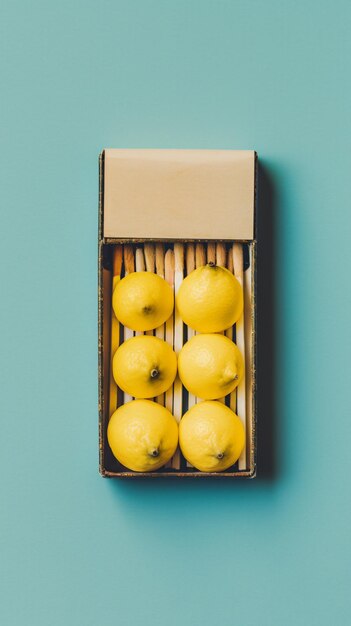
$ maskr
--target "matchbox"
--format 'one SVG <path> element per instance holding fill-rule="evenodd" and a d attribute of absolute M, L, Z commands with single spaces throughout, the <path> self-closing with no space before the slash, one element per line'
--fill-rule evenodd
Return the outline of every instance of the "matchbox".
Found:
<path fill-rule="evenodd" d="M 204 478 L 208 477 L 253 478 L 256 471 L 256 379 L 256 313 L 255 290 L 256 264 L 255 211 L 256 177 L 256 155 L 255 151 L 179 150 L 118 150 L 106 149 L 101 153 L 99 161 L 99 246 L 98 265 L 99 287 L 99 374 L 99 457 L 101 474 L 106 477 L 145 478 L 171 477 L 176 478 Z M 237 388 L 220 400 L 240 417 L 246 433 L 246 444 L 237 462 L 224 471 L 214 473 L 198 471 L 187 462 L 178 449 L 171 461 L 159 470 L 150 472 L 134 472 L 121 465 L 112 453 L 107 438 L 107 429 L 110 417 L 117 408 L 132 398 L 115 385 L 111 367 L 114 351 L 134 333 L 117 321 L 112 310 L 112 295 L 115 277 L 114 260 L 117 248 L 121 259 L 118 280 L 129 272 L 146 270 L 157 273 L 168 281 L 176 294 L 183 279 L 195 268 L 210 262 L 225 267 L 234 274 L 242 286 L 244 297 L 244 313 L 233 327 L 225 330 L 224 334 L 236 343 L 244 358 L 244 375 Z M 156 400 L 166 406 L 179 422 L 187 410 L 201 399 L 193 397 L 177 377 L 172 387 Z M 161 327 L 151 332 L 167 341 L 177 354 L 187 340 L 193 336 L 194 331 L 183 323 L 175 309 L 171 318 Z M 171 257 L 172 265 L 166 265 Z"/>

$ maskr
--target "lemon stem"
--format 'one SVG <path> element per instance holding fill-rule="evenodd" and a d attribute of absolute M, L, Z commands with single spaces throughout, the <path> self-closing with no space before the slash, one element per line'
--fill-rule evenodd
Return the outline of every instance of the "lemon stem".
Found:
<path fill-rule="evenodd" d="M 159 371 L 155 368 L 153 369 L 152 369 L 150 373 L 152 379 L 153 378 L 157 378 L 159 375 Z"/>
<path fill-rule="evenodd" d="M 224 383 L 225 385 L 231 382 L 236 381 L 239 379 L 238 374 L 229 373 L 229 372 L 225 374 L 224 375 Z"/>
<path fill-rule="evenodd" d="M 209 267 L 215 267 L 216 265 L 213 261 L 209 261 L 208 264 Z"/>
<path fill-rule="evenodd" d="M 153 457 L 155 458 L 159 456 L 159 452 L 158 448 L 155 448 L 150 451 L 149 456 Z"/>
<path fill-rule="evenodd" d="M 217 459 L 221 460 L 222 458 L 223 460 L 224 454 L 223 452 L 219 452 L 217 455 Z"/>

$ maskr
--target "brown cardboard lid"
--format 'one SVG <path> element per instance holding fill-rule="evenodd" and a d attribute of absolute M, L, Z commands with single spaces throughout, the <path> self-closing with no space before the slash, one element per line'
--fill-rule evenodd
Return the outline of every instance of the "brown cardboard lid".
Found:
<path fill-rule="evenodd" d="M 219 150 L 105 149 L 104 174 L 104 219 L 103 232 L 105 238 L 198 239 L 226 239 L 249 240 L 254 239 L 255 151 Z"/>

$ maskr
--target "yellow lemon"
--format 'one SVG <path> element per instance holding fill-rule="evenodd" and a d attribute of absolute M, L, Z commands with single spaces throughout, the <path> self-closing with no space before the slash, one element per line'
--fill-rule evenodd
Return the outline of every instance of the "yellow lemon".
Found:
<path fill-rule="evenodd" d="M 189 463 L 202 472 L 216 472 L 225 470 L 234 464 L 238 459 L 245 445 L 245 432 L 241 421 L 236 414 L 222 403 L 214 401 L 204 401 L 193 406 L 182 418 L 179 425 L 179 442 L 182 453 Z"/>
<path fill-rule="evenodd" d="M 243 295 L 241 285 L 232 273 L 224 267 L 208 264 L 194 270 L 185 278 L 180 287 L 176 299 L 177 308 L 184 322 L 192 328 L 200 332 L 210 333 L 223 331 L 236 323 L 243 311 Z"/>
<path fill-rule="evenodd" d="M 175 378 L 177 370 L 177 359 L 176 355 L 170 346 L 163 340 L 154 336 L 144 335 L 140 335 L 127 340 L 118 348 L 113 358 L 113 376 L 118 386 L 124 391 L 137 398 L 150 398 L 155 397 L 164 392 L 171 386 Z"/>
<path fill-rule="evenodd" d="M 232 392 L 238 385 L 243 375 L 244 369 L 243 358 L 236 344 L 224 335 L 218 334 L 200 334 L 193 337 L 184 345 L 178 356 L 178 368 L 180 379 L 187 390 L 196 396 L 208 400 L 220 398 Z"/>
<path fill-rule="evenodd" d="M 178 441 L 178 425 L 172 414 L 164 407 L 154 402 L 147 400 L 134 400 L 119 407 L 112 415 L 108 425 L 107 436 L 110 447 L 115 457 L 126 467 L 137 472 L 144 472 L 157 470 L 170 460 L 176 450 Z"/>
<path fill-rule="evenodd" d="M 173 291 L 169 284 L 161 277 L 151 272 L 133 272 L 124 277 L 117 285 L 113 293 L 112 303 L 113 309 L 118 320 L 124 325 L 131 329 L 138 331 L 143 331 L 155 329 L 166 321 L 172 313 L 174 306 L 174 300 Z"/>

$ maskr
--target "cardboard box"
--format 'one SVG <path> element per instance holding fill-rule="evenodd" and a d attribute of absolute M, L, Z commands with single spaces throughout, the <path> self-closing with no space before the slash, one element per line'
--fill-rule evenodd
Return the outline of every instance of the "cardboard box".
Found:
<path fill-rule="evenodd" d="M 99 425 L 100 471 L 103 476 L 132 478 L 149 477 L 208 477 L 253 478 L 256 471 L 256 407 L 255 403 L 256 325 L 255 314 L 256 240 L 255 236 L 256 156 L 255 151 L 175 150 L 118 150 L 106 149 L 101 153 L 99 163 L 99 346 Z M 107 441 L 107 428 L 110 411 L 109 388 L 110 384 L 111 336 L 112 254 L 113 246 L 127 243 L 142 247 L 143 242 L 163 242 L 169 248 L 176 242 L 204 244 L 204 249 L 209 243 L 224 244 L 228 261 L 235 241 L 237 251 L 242 250 L 244 262 L 243 284 L 245 305 L 242 325 L 238 330 L 237 344 L 241 341 L 245 357 L 245 378 L 237 395 L 239 417 L 244 421 L 246 432 L 246 448 L 238 463 L 224 472 L 210 473 L 200 472 L 190 467 L 183 458 L 179 469 L 165 467 L 155 472 L 141 473 L 127 470 L 113 456 Z M 187 409 L 187 393 L 184 389 L 182 413 Z M 123 403 L 123 393 L 118 389 L 117 406 Z M 123 327 L 120 328 L 120 341 L 123 341 Z M 233 400 L 227 397 L 227 404 Z"/>

